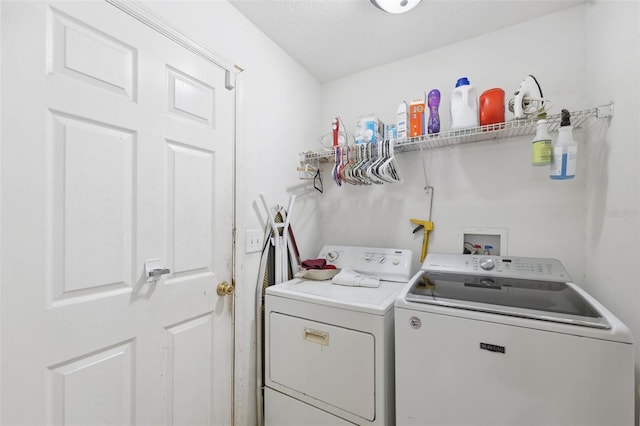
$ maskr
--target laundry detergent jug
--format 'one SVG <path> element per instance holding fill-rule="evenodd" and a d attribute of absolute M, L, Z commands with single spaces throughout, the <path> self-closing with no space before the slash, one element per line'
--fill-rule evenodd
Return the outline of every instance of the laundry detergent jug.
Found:
<path fill-rule="evenodd" d="M 452 130 L 479 126 L 477 91 L 475 87 L 470 84 L 468 78 L 464 77 L 457 80 L 456 86 L 452 93 L 450 102 L 451 122 L 451 128 Z"/>

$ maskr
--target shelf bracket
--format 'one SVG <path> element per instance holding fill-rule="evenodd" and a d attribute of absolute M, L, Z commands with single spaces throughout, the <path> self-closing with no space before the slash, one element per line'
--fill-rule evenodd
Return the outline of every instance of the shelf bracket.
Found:
<path fill-rule="evenodd" d="M 606 105 L 600 106 L 596 108 L 596 117 L 598 118 L 602 118 L 613 117 L 614 113 L 614 105 L 612 101 L 611 103 Z"/>

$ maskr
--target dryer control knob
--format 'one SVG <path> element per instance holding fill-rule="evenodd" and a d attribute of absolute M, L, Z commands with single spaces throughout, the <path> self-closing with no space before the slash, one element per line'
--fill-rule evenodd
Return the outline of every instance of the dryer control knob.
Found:
<path fill-rule="evenodd" d="M 331 251 L 326 254 L 326 260 L 327 260 L 331 262 L 336 261 L 339 256 L 339 255 L 338 251 Z"/>
<path fill-rule="evenodd" d="M 479 262 L 481 268 L 485 270 L 490 270 L 494 268 L 495 266 L 495 262 L 493 259 L 489 258 L 481 258 Z"/>

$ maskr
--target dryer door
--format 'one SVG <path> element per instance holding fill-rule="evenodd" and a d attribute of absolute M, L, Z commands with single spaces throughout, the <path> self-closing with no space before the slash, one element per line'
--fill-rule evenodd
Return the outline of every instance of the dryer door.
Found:
<path fill-rule="evenodd" d="M 269 347 L 270 355 L 266 373 L 272 382 L 279 384 L 300 395 L 305 395 L 370 421 L 375 420 L 375 355 L 374 336 L 370 334 L 274 312 L 270 312 L 269 321 Z"/>

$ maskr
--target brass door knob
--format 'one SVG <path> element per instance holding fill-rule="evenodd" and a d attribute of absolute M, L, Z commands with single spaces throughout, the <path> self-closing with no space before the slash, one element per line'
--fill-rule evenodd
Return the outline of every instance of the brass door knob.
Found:
<path fill-rule="evenodd" d="M 227 295 L 231 295 L 234 291 L 234 287 L 225 281 L 220 283 L 217 287 L 217 291 L 218 295 L 222 296 Z"/>

